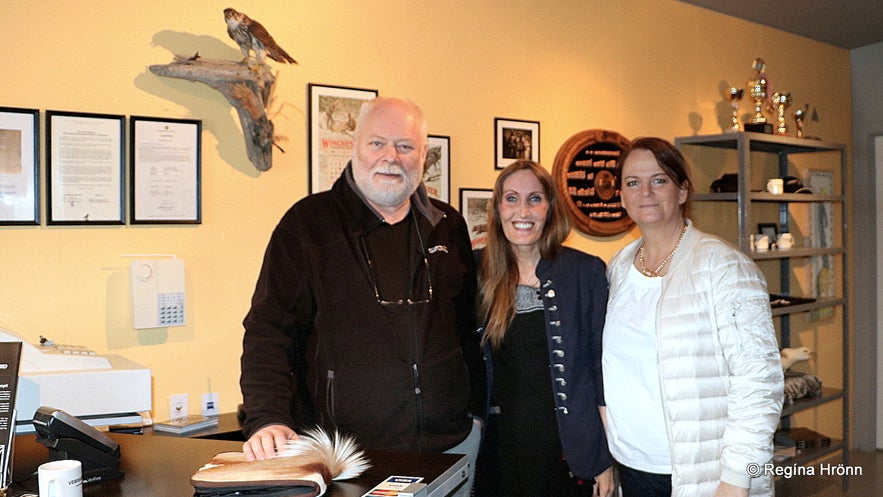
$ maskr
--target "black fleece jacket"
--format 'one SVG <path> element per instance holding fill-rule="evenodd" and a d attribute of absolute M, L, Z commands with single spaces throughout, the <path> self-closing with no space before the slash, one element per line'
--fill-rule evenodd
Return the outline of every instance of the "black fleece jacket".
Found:
<path fill-rule="evenodd" d="M 482 414 L 485 400 L 485 378 L 475 320 L 476 273 L 464 218 L 448 204 L 427 198 L 422 185 L 411 199 L 428 260 L 433 290 L 431 303 L 409 306 L 412 331 L 404 334 L 392 325 L 387 309 L 377 302 L 361 239 L 385 221 L 356 192 L 349 165 L 330 191 L 307 196 L 287 211 L 271 236 L 245 325 L 240 383 L 246 414 L 244 429 L 246 437 L 267 424 L 280 423 L 298 429 L 316 424 L 354 435 L 364 448 L 376 450 L 408 450 L 445 451 L 462 441 L 471 430 L 471 414 Z M 419 243 L 412 256 L 423 258 Z"/>

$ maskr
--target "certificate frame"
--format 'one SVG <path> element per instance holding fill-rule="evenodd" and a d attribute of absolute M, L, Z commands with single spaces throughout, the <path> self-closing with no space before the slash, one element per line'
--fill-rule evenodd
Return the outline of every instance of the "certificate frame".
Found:
<path fill-rule="evenodd" d="M 493 189 L 475 188 L 459 188 L 459 203 L 460 211 L 466 222 L 471 243 L 473 250 L 483 248 L 487 243 L 488 221 L 488 211 L 489 205 L 492 200 L 493 193 Z"/>
<path fill-rule="evenodd" d="M 361 106 L 365 101 L 378 97 L 378 90 L 308 83 L 309 181 L 309 193 L 314 193 L 330 189 L 352 155 L 353 133 Z"/>
<path fill-rule="evenodd" d="M 503 169 L 512 162 L 521 159 L 528 159 L 539 163 L 540 151 L 540 122 L 536 121 L 502 118 L 495 118 L 495 158 L 494 165 L 497 170 Z M 513 142 L 518 143 L 517 147 L 509 145 Z"/>
<path fill-rule="evenodd" d="M 47 223 L 51 225 L 109 225 L 124 224 L 125 168 L 125 116 L 48 110 L 46 114 Z"/>
<path fill-rule="evenodd" d="M 129 122 L 130 144 L 130 203 L 129 224 L 201 224 L 201 148 L 202 120 L 178 119 L 143 116 L 131 116 Z"/>
<path fill-rule="evenodd" d="M 449 203 L 450 201 L 450 137 L 442 135 L 428 135 L 428 147 L 427 156 L 424 166 L 423 182 L 425 186 L 428 196 Z"/>
<path fill-rule="evenodd" d="M 40 148 L 39 139 L 40 113 L 38 109 L 30 109 L 6 107 L 0 107 L 0 225 L 40 225 Z"/>

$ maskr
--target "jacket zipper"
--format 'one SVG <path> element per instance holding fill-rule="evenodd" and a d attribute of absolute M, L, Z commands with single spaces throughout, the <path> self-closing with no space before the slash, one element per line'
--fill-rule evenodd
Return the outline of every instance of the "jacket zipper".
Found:
<path fill-rule="evenodd" d="M 417 425 L 418 441 L 417 439 L 418 450 L 426 450 L 423 429 L 423 399 L 422 390 L 420 382 L 420 377 L 419 368 L 416 363 L 412 363 L 412 375 L 414 384 L 415 406 L 415 413 Z"/>
<path fill-rule="evenodd" d="M 335 399 L 334 384 L 335 370 L 328 370 L 326 377 L 326 396 L 325 400 L 330 423 L 337 430 L 337 424 L 335 410 Z"/>

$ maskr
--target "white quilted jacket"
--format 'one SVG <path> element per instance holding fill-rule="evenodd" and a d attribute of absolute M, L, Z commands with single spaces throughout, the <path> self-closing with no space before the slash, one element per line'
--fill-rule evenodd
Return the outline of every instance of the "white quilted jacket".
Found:
<path fill-rule="evenodd" d="M 771 461 L 773 449 L 772 438 L 780 417 L 783 395 L 783 378 L 765 279 L 753 261 L 723 240 L 699 231 L 690 224 L 663 280 L 662 294 L 657 311 L 657 345 L 660 383 L 673 464 L 673 497 L 712 497 L 720 480 L 750 489 L 750 496 L 768 496 L 774 494 L 770 475 L 757 475 L 754 464 L 761 466 Z M 640 245 L 640 239 L 620 250 L 609 263 L 610 301 L 614 300 Z"/>

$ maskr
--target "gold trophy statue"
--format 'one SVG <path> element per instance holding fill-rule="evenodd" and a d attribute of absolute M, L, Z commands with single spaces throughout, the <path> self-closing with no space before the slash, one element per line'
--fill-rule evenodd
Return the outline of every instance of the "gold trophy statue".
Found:
<path fill-rule="evenodd" d="M 795 121 L 796 129 L 796 138 L 803 138 L 806 120 L 806 111 L 803 109 L 797 109 L 793 115 Z"/>
<path fill-rule="evenodd" d="M 782 135 L 786 135 L 788 134 L 785 115 L 785 110 L 790 104 L 792 100 L 790 92 L 776 92 L 773 96 L 772 101 L 777 114 L 776 123 L 776 127 L 775 134 Z"/>
<path fill-rule="evenodd" d="M 726 96 L 731 105 L 732 109 L 731 126 L 726 130 L 730 132 L 739 132 L 741 129 L 738 118 L 739 102 L 742 98 L 744 93 L 744 89 L 734 87 L 730 87 L 727 92 Z"/>
<path fill-rule="evenodd" d="M 752 64 L 752 68 L 755 72 L 753 79 L 749 80 L 747 84 L 749 92 L 754 101 L 754 116 L 751 123 L 746 123 L 744 127 L 746 131 L 760 132 L 765 133 L 772 133 L 772 125 L 768 123 L 764 114 L 764 110 L 768 102 L 768 83 L 765 71 L 765 61 L 761 58 L 756 58 Z"/>

